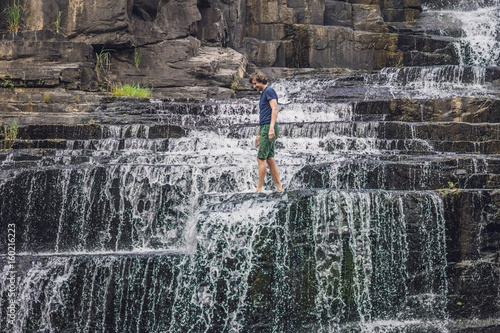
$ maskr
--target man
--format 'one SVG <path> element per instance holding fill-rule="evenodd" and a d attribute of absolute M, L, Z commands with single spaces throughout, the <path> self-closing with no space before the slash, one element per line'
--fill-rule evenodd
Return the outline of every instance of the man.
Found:
<path fill-rule="evenodd" d="M 276 165 L 274 159 L 275 142 L 278 135 L 277 117 L 278 115 L 278 97 L 274 89 L 267 86 L 267 78 L 261 74 L 252 74 L 249 79 L 254 88 L 261 93 L 259 105 L 260 111 L 260 124 L 255 142 L 255 145 L 259 147 L 258 155 L 258 159 L 259 180 L 256 192 L 262 191 L 265 175 L 267 170 L 266 165 L 267 164 L 278 191 L 283 191 L 279 177 L 279 173 Z"/>

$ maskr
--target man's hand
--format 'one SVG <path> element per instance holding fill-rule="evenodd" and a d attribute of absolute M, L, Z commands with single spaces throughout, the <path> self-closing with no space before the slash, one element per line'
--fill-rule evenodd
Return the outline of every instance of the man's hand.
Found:
<path fill-rule="evenodd" d="M 258 147 L 259 143 L 259 136 L 258 134 L 255 140 L 255 146 Z"/>
<path fill-rule="evenodd" d="M 274 127 L 270 127 L 268 135 L 269 140 L 274 140 L 275 138 L 275 134 Z"/>

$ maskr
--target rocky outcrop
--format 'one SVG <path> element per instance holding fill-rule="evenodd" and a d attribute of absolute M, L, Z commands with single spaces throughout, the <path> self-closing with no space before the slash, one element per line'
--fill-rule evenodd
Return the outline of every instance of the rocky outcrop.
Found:
<path fill-rule="evenodd" d="M 197 3 L 193 0 L 164 2 L 153 0 L 138 0 L 134 1 L 122 0 L 113 1 L 109 0 L 100 1 L 94 0 L 87 1 L 77 0 L 61 1 L 44 0 L 40 1 L 26 1 L 26 13 L 30 18 L 26 25 L 29 30 L 56 30 L 55 24 L 58 13 L 61 13 L 60 24 L 60 31 L 75 41 L 84 41 L 93 45 L 103 45 L 117 47 L 147 44 L 170 39 L 183 38 L 189 35 L 190 26 L 202 18 L 197 8 Z"/>
<path fill-rule="evenodd" d="M 68 89 L 91 90 L 97 90 L 97 76 L 94 70 L 92 46 L 84 42 L 73 42 L 51 31 L 45 31 L 21 32 L 15 35 L 3 35 L 4 39 L 0 41 L 0 74 L 4 84 L 8 83 L 13 86 L 26 87 L 59 87 Z"/>
<path fill-rule="evenodd" d="M 374 67 L 373 61 L 379 48 L 371 43 L 376 39 L 374 35 L 365 36 L 355 31 L 383 33 L 389 31 L 383 21 L 380 10 L 380 6 L 361 4 L 348 4 L 344 2 L 332 1 L 327 2 L 319 1 L 248 1 L 248 28 L 245 40 L 246 52 L 251 60 L 259 66 L 270 67 L 291 67 L 295 68 L 310 67 L 343 67 L 363 69 L 370 69 Z"/>
<path fill-rule="evenodd" d="M 9 87 L 58 87 L 88 91 L 96 91 L 115 83 L 136 83 L 154 88 L 154 95 L 175 95 L 168 87 L 182 87 L 183 95 L 201 98 L 213 96 L 229 97 L 234 93 L 229 88 L 234 81 L 243 76 L 246 66 L 246 58 L 241 53 L 226 47 L 228 37 L 224 13 L 215 6 L 199 4 L 195 1 L 156 1 L 148 0 L 126 1 L 65 1 L 46 0 L 42 1 L 27 1 L 24 7 L 24 25 L 19 33 L 4 33 L 0 38 L 0 47 L 3 51 L 0 60 L 0 72 L 8 82 Z"/>

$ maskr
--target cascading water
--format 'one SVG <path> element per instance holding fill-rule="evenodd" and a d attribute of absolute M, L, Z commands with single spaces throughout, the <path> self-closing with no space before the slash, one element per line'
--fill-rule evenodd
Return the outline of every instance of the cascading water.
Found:
<path fill-rule="evenodd" d="M 500 43 L 498 40 L 498 33 L 500 26 L 499 20 L 500 18 L 500 4 L 498 3 L 493 6 L 484 8 L 479 8 L 473 11 L 466 11 L 455 13 L 463 23 L 462 28 L 465 36 L 457 43 L 457 49 L 460 55 L 461 65 L 482 66 L 496 66 L 500 65 Z"/>
<path fill-rule="evenodd" d="M 385 68 L 375 75 L 369 75 L 364 79 L 368 87 L 365 99 L 372 99 L 388 93 L 394 98 L 437 98 L 463 96 L 488 96 L 497 94 L 496 90 L 492 91 L 491 83 L 488 79 L 500 64 L 500 43 L 498 38 L 500 11 L 500 1 L 444 1 L 432 1 L 424 7 L 428 9 L 427 16 L 438 18 L 431 22 L 449 21 L 460 28 L 460 37 L 455 38 L 453 43 L 458 63 L 453 65 L 439 66 L 422 66 L 395 68 Z M 440 34 L 448 37 L 449 32 L 445 30 L 440 30 Z M 437 3 L 445 8 L 445 9 L 435 9 Z M 445 25 L 440 29 L 447 29 Z"/>
<path fill-rule="evenodd" d="M 485 52 L 465 52 L 470 59 L 459 66 L 392 68 L 364 78 L 361 86 L 345 88 L 341 79 L 282 80 L 272 83 L 280 98 L 280 139 L 277 144 L 277 159 L 286 193 L 272 193 L 272 179 L 265 179 L 266 193 L 252 194 L 257 181 L 254 140 L 258 117 L 256 99 L 227 101 L 180 102 L 152 99 L 143 115 L 154 124 L 98 125 L 80 128 L 59 147 L 44 150 L 14 149 L 1 155 L 0 222 L 16 224 L 16 317 L 13 325 L 7 321 L 10 268 L 7 264 L 0 273 L 0 329 L 16 332 L 382 332 L 449 332 L 446 238 L 443 199 L 433 189 L 445 187 L 453 171 L 480 176 L 500 168 L 499 160 L 477 154 L 490 149 L 487 141 L 500 139 L 500 124 L 480 127 L 463 123 L 452 134 L 442 134 L 448 123 L 429 124 L 423 109 L 414 122 L 390 120 L 391 115 L 364 108 L 368 103 L 398 94 L 419 99 L 429 98 L 429 93 L 447 97 L 457 87 L 474 95 L 486 85 L 484 65 L 492 65 L 490 60 L 476 60 Z M 467 141 L 478 133 L 489 139 L 469 146 Z M 344 96 L 348 90 L 360 98 L 353 102 Z M 187 131 L 173 132 L 176 124 Z M 476 44 L 465 48 L 476 51 Z"/>

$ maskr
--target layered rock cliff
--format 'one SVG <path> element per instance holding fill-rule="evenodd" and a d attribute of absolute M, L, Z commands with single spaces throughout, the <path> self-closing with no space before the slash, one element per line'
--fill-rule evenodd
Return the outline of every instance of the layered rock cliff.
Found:
<path fill-rule="evenodd" d="M 422 8 L 419 0 L 396 1 L 368 0 L 335 1 L 327 0 L 288 1 L 200 0 L 173 1 L 155 0 L 81 1 L 77 0 L 25 0 L 22 25 L 19 33 L 7 33 L 5 20 L 1 19 L 0 28 L 4 30 L 1 41 L 0 73 L 6 74 L 16 87 L 56 87 L 94 91 L 104 88 L 108 82 L 137 83 L 154 87 L 156 92 L 182 92 L 181 96 L 229 96 L 231 84 L 243 76 L 248 66 L 301 68 L 346 68 L 360 70 L 370 70 L 393 66 L 457 63 L 446 39 L 424 35 L 420 31 L 410 29 L 419 17 Z M 99 66 L 98 55 L 110 56 L 106 66 Z M 0 7 L 4 8 L 10 1 L 0 1 Z"/>

